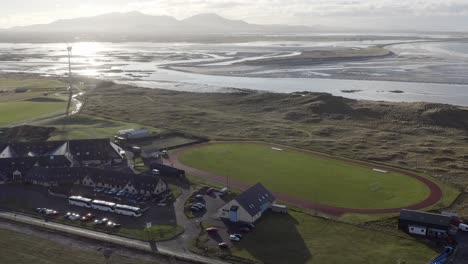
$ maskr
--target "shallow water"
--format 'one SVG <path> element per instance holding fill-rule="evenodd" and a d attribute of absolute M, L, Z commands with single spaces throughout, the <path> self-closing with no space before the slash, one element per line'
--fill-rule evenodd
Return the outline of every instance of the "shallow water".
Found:
<path fill-rule="evenodd" d="M 225 44 L 159 43 L 75 43 L 73 49 L 73 74 L 105 79 L 152 88 L 160 88 L 200 92 L 227 91 L 231 88 L 250 89 L 278 92 L 290 92 L 303 91 L 326 92 L 351 98 L 361 99 L 395 101 L 421 101 L 454 104 L 468 106 L 468 44 L 461 42 L 431 42 L 403 43 L 397 40 L 373 41 L 298 42 L 292 41 L 257 42 Z M 0 43 L 0 58 L 4 58 L 0 66 L 0 72 L 29 72 L 47 75 L 66 75 L 67 63 L 65 44 L 16 44 Z M 390 44 L 396 42 L 400 44 L 386 46 L 397 56 L 366 61 L 336 62 L 302 66 L 291 65 L 279 68 L 236 66 L 235 62 L 240 62 L 279 56 L 290 56 L 308 50 L 332 50 L 353 47 L 360 48 L 380 44 Z M 178 64 L 200 69 L 208 74 L 187 73 L 175 70 L 169 66 L 176 68 Z M 216 75 L 209 75 L 210 70 L 220 70 Z M 440 84 L 424 83 L 433 81 L 444 82 Z M 357 90 L 353 93 L 347 93 L 342 90 Z M 406 80 L 406 82 L 385 81 L 389 80 Z M 372 81 L 346 79 L 373 79 Z M 458 85 L 449 83 L 463 83 Z"/>

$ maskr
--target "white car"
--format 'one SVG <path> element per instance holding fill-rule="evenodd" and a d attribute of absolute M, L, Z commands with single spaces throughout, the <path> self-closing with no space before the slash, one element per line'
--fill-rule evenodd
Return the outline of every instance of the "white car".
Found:
<path fill-rule="evenodd" d="M 458 227 L 459 229 L 463 231 L 468 232 L 468 224 L 466 224 L 460 223 Z"/>
<path fill-rule="evenodd" d="M 202 203 L 197 203 L 192 206 L 195 206 L 201 209 L 206 207 L 206 205 Z"/>
<path fill-rule="evenodd" d="M 81 216 L 79 214 L 73 213 L 69 215 L 68 218 L 70 220 L 74 221 L 81 218 Z"/>
<path fill-rule="evenodd" d="M 231 241 L 235 241 L 236 242 L 240 241 L 240 238 L 238 236 L 234 235 L 230 235 L 229 238 Z"/>

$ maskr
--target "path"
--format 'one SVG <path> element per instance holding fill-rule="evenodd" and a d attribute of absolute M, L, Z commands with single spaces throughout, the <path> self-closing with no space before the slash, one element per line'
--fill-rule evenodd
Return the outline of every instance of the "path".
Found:
<path fill-rule="evenodd" d="M 337 207 L 316 203 L 300 198 L 295 197 L 288 194 L 276 192 L 274 193 L 277 198 L 284 202 L 304 208 L 324 213 L 329 215 L 340 216 L 347 213 L 360 214 L 385 214 L 398 213 L 403 209 L 408 209 L 417 210 L 429 207 L 439 202 L 443 198 L 443 193 L 438 185 L 426 178 L 414 173 L 400 169 L 381 166 L 374 164 L 358 161 L 354 161 L 344 158 L 334 157 L 334 159 L 349 163 L 354 165 L 361 166 L 379 168 L 384 170 L 401 174 L 414 178 L 429 188 L 431 194 L 424 200 L 415 204 L 403 207 L 379 209 L 361 209 Z M 178 158 L 180 154 L 189 149 L 201 147 L 211 143 L 204 143 L 183 148 L 172 151 L 170 155 L 170 162 L 176 167 L 185 170 L 187 174 L 206 179 L 215 182 L 223 184 L 227 183 L 227 178 L 224 176 L 204 171 L 182 164 Z M 229 179 L 229 186 L 242 190 L 244 190 L 252 185 L 231 179 Z M 299 150 L 294 148 L 282 146 L 277 146 L 281 148 L 293 150 L 320 157 L 331 158 L 327 155 L 305 150 Z"/>

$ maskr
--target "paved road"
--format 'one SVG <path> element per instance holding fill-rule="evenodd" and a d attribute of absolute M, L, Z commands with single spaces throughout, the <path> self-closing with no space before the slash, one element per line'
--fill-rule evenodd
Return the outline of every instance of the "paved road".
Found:
<path fill-rule="evenodd" d="M 48 229 L 71 234 L 97 240 L 123 246 L 126 247 L 145 251 L 156 252 L 163 255 L 172 256 L 182 259 L 198 263 L 215 264 L 225 264 L 226 262 L 201 256 L 188 252 L 163 245 L 165 243 L 157 243 L 152 245 L 149 243 L 141 241 L 98 232 L 51 222 L 45 222 L 42 220 L 22 215 L 18 215 L 7 212 L 0 212 L 0 218 L 14 221 Z"/>

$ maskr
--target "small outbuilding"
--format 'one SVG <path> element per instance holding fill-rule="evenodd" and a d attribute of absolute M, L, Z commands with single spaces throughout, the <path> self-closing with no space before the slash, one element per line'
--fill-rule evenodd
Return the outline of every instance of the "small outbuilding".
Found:
<path fill-rule="evenodd" d="M 399 223 L 398 225 L 400 229 L 410 234 L 424 236 L 432 238 L 443 238 L 449 235 L 454 235 L 457 231 L 456 227 L 452 225 L 452 219 L 451 217 L 440 214 L 405 209 L 400 211 Z"/>
<path fill-rule="evenodd" d="M 227 219 L 232 222 L 239 222 L 252 223 L 259 219 L 265 211 L 271 208 L 274 203 L 276 199 L 261 183 L 257 183 L 220 208 L 218 210 L 218 217 L 222 218 Z"/>

